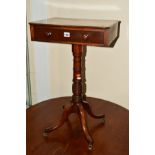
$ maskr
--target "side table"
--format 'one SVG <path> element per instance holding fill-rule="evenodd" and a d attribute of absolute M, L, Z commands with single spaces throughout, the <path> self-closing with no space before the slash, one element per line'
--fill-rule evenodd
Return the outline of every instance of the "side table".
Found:
<path fill-rule="evenodd" d="M 31 37 L 32 41 L 52 42 L 55 43 L 66 43 L 72 45 L 72 50 L 74 59 L 73 60 L 73 82 L 72 89 L 73 93 L 71 103 L 72 103 L 69 107 L 63 106 L 63 112 L 61 118 L 59 122 L 55 127 L 51 126 L 44 129 L 43 135 L 46 136 L 51 132 L 61 127 L 64 123 L 64 122 L 68 120 L 69 115 L 73 113 L 77 113 L 80 119 L 81 125 L 85 138 L 88 143 L 88 149 L 92 151 L 94 141 L 89 131 L 86 119 L 86 112 L 92 117 L 98 119 L 105 119 L 105 115 L 98 116 L 93 113 L 91 108 L 89 104 L 86 100 L 86 93 L 85 62 L 86 49 L 87 45 L 94 46 L 113 47 L 117 40 L 119 36 L 120 21 L 114 20 L 98 20 L 78 19 L 56 18 L 51 18 L 43 20 L 30 23 Z"/>

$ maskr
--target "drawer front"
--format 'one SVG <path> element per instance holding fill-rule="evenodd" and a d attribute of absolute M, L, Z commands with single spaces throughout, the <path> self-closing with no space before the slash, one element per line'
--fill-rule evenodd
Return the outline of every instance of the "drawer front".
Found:
<path fill-rule="evenodd" d="M 33 34 L 32 40 L 39 41 L 47 42 L 70 43 L 87 44 L 103 44 L 104 42 L 104 32 L 102 31 L 97 31 L 79 30 L 67 29 L 56 28 L 44 26 L 36 26 L 36 24 L 33 28 Z M 32 31 L 31 32 L 32 34 Z"/>

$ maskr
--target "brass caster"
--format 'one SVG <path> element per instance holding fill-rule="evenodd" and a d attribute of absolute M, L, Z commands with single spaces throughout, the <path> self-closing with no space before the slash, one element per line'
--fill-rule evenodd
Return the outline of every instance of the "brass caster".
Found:
<path fill-rule="evenodd" d="M 92 151 L 93 147 L 92 143 L 88 144 L 88 150 Z"/>
<path fill-rule="evenodd" d="M 105 121 L 105 117 L 102 118 L 102 122 L 104 125 Z"/>
<path fill-rule="evenodd" d="M 48 133 L 44 132 L 43 131 L 43 136 L 46 137 L 48 136 Z"/>

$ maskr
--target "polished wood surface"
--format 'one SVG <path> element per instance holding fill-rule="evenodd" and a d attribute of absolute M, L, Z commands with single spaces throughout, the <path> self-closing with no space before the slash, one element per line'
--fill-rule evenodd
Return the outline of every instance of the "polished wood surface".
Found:
<path fill-rule="evenodd" d="M 78 44 L 83 45 L 96 46 L 113 47 L 115 43 L 119 36 L 120 22 L 121 21 L 115 20 L 98 20 L 78 19 L 57 18 L 51 18 L 43 20 L 42 20 L 30 23 L 31 37 L 32 41 L 37 41 L 52 42 L 57 43 Z"/>
<path fill-rule="evenodd" d="M 85 141 L 80 123 L 79 117 L 75 114 L 70 115 L 69 118 L 62 127 L 52 133 L 47 137 L 43 137 L 42 133 L 47 126 L 52 124 L 54 126 L 61 117 L 63 109 L 63 105 L 70 106 L 72 98 L 70 97 L 62 97 L 60 98 L 52 99 L 42 102 L 27 109 L 27 155 L 128 155 L 129 151 L 128 144 L 129 146 L 128 131 L 128 110 L 113 103 L 106 101 L 94 98 L 87 97 L 87 100 L 91 106 L 95 114 L 100 114 L 104 113 L 106 116 L 106 122 L 104 123 L 100 120 L 93 119 L 92 117 L 87 116 L 88 122 L 88 126 L 94 140 L 94 146 L 92 151 L 87 150 L 87 142 Z"/>
<path fill-rule="evenodd" d="M 87 27 L 91 27 L 106 28 L 104 29 L 108 28 L 107 29 L 113 26 L 120 21 L 116 20 L 111 20 L 95 19 L 80 19 L 76 18 L 78 19 L 72 18 L 48 18 L 46 19 L 45 19 L 33 22 L 34 24 L 38 24 L 53 25 L 60 25 L 65 26 L 63 25 L 70 26 L 76 26 Z"/>

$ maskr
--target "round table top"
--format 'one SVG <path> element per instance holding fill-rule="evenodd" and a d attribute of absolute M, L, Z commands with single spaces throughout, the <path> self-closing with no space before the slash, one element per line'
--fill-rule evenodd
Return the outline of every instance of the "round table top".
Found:
<path fill-rule="evenodd" d="M 43 137 L 43 129 L 51 125 L 55 126 L 58 122 L 60 118 L 63 111 L 62 106 L 70 103 L 72 97 L 60 97 L 62 98 L 57 98 L 44 101 L 33 106 L 27 109 L 27 121 L 26 119 L 27 127 L 26 132 L 27 132 L 26 136 L 27 146 L 26 145 L 27 151 L 27 155 L 128 155 L 129 153 L 129 118 L 128 120 L 129 115 L 128 110 L 114 103 L 99 99 L 95 98 L 87 97 L 87 100 L 91 106 L 93 111 L 97 115 L 101 114 L 105 114 L 106 116 L 105 124 L 102 123 L 102 120 L 91 118 L 88 114 L 88 126 L 91 134 L 94 140 L 93 150 L 91 151 L 88 150 L 87 143 L 84 137 L 81 127 L 79 119 L 76 114 L 71 114 L 69 117 L 69 121 L 64 124 L 61 128 L 50 133 L 47 138 Z"/>

